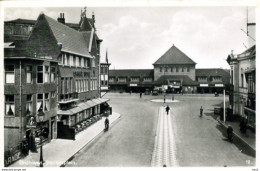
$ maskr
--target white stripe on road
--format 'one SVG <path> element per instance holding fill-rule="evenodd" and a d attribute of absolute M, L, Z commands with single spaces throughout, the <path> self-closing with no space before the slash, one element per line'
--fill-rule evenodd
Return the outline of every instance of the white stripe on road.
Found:
<path fill-rule="evenodd" d="M 159 115 L 158 119 L 157 130 L 155 138 L 155 142 L 153 155 L 151 163 L 152 166 L 157 167 L 161 167 L 165 165 L 168 167 L 174 166 L 178 165 L 176 157 L 176 148 L 173 131 L 172 129 L 171 118 L 171 113 L 170 111 L 168 116 L 166 113 L 164 107 L 160 107 L 159 110 Z"/>

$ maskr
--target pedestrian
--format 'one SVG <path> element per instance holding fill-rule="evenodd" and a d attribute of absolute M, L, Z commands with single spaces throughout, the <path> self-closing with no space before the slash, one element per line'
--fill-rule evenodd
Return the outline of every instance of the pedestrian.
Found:
<path fill-rule="evenodd" d="M 232 141 L 233 137 L 233 129 L 230 124 L 229 126 L 228 124 L 227 132 L 227 136 L 230 142 Z"/>
<path fill-rule="evenodd" d="M 201 105 L 200 112 L 200 117 L 202 117 L 203 113 L 203 107 Z"/>
<path fill-rule="evenodd" d="M 142 98 L 142 92 L 140 92 L 140 98 Z"/>
<path fill-rule="evenodd" d="M 170 108 L 167 104 L 166 111 L 167 115 L 168 115 Z"/>
<path fill-rule="evenodd" d="M 105 130 L 107 131 L 109 128 L 109 120 L 107 116 L 104 123 L 105 123 Z"/>
<path fill-rule="evenodd" d="M 164 104 L 165 102 L 165 94 L 164 96 Z"/>
<path fill-rule="evenodd" d="M 174 95 L 172 95 L 172 101 L 174 101 Z"/>

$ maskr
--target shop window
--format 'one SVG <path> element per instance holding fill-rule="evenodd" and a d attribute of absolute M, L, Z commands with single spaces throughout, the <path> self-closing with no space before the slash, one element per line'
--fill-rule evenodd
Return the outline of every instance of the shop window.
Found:
<path fill-rule="evenodd" d="M 5 68 L 5 83 L 10 84 L 16 83 L 15 82 L 15 78 L 14 65 L 6 65 Z"/>
<path fill-rule="evenodd" d="M 45 66 L 45 76 L 44 81 L 45 83 L 49 83 L 50 75 L 50 67 L 49 66 Z"/>
<path fill-rule="evenodd" d="M 29 115 L 32 113 L 32 95 L 30 94 L 31 95 L 27 95 L 26 98 L 26 114 Z"/>
<path fill-rule="evenodd" d="M 42 111 L 43 111 L 43 94 L 37 94 L 37 112 Z"/>
<path fill-rule="evenodd" d="M 37 66 L 37 83 L 43 83 L 43 66 Z"/>
<path fill-rule="evenodd" d="M 55 67 L 51 67 L 51 82 L 54 83 L 56 78 L 55 76 L 56 74 L 56 68 Z"/>
<path fill-rule="evenodd" d="M 14 95 L 6 95 L 5 98 L 5 115 L 8 116 L 14 116 L 15 114 L 15 108 L 14 99 Z"/>
<path fill-rule="evenodd" d="M 50 110 L 50 106 L 49 93 L 45 93 L 45 98 L 44 96 L 45 100 L 45 104 L 44 111 L 49 111 Z"/>
<path fill-rule="evenodd" d="M 33 66 L 30 65 L 26 66 L 26 83 L 32 83 L 32 67 Z"/>

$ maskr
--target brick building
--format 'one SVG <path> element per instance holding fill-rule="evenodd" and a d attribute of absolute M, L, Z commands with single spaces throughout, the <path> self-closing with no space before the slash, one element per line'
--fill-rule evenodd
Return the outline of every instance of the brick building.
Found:
<path fill-rule="evenodd" d="M 7 157 L 19 151 L 21 141 L 25 140 L 29 141 L 29 136 L 33 136 L 38 144 L 40 133 L 44 136 L 44 142 L 48 142 L 52 139 L 57 138 L 67 138 L 63 135 L 65 127 L 74 130 L 88 119 L 101 114 L 106 110 L 108 99 L 100 99 L 100 67 L 100 45 L 102 41 L 96 34 L 95 21 L 94 13 L 91 18 L 86 18 L 86 11 L 81 13 L 81 18 L 79 24 L 65 23 L 64 14 L 60 14 L 57 21 L 42 13 L 38 17 L 36 21 L 30 20 L 27 24 L 27 20 L 18 19 L 11 22 L 5 22 L 5 30 L 9 30 L 5 34 L 4 44 L 5 86 L 4 92 L 5 96 L 5 114 L 4 121 L 5 153 Z M 44 119 L 41 123 L 41 127 L 38 126 L 39 122 L 39 114 L 44 114 Z M 10 31 L 15 28 L 19 28 L 23 30 L 26 28 L 27 32 Z M 19 27 L 15 27 L 16 23 Z M 12 28 L 9 24 L 12 23 Z"/>

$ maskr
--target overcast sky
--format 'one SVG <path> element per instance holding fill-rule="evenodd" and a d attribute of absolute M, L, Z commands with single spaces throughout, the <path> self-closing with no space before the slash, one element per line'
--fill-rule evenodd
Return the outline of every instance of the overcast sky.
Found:
<path fill-rule="evenodd" d="M 246 50 L 243 43 L 247 46 L 247 35 L 240 30 L 246 30 L 246 7 L 127 7 L 101 7 L 93 8 L 87 8 L 87 16 L 90 17 L 93 11 L 95 14 L 97 31 L 98 35 L 103 41 L 101 47 L 101 54 L 104 62 L 106 48 L 108 51 L 108 57 L 111 64 L 111 69 L 143 69 L 153 68 L 153 63 L 170 48 L 173 44 L 197 63 L 196 68 L 230 68 L 225 60 L 232 50 L 236 53 L 240 53 Z M 10 20 L 18 18 L 32 19 L 36 20 L 40 12 L 44 12 L 48 16 L 57 19 L 60 12 L 65 13 L 66 22 L 71 22 L 78 23 L 80 19 L 80 14 L 81 8 L 5 8 L 4 15 L 4 20 Z M 255 12 L 252 6 L 249 10 L 249 22 L 255 22 Z"/>

